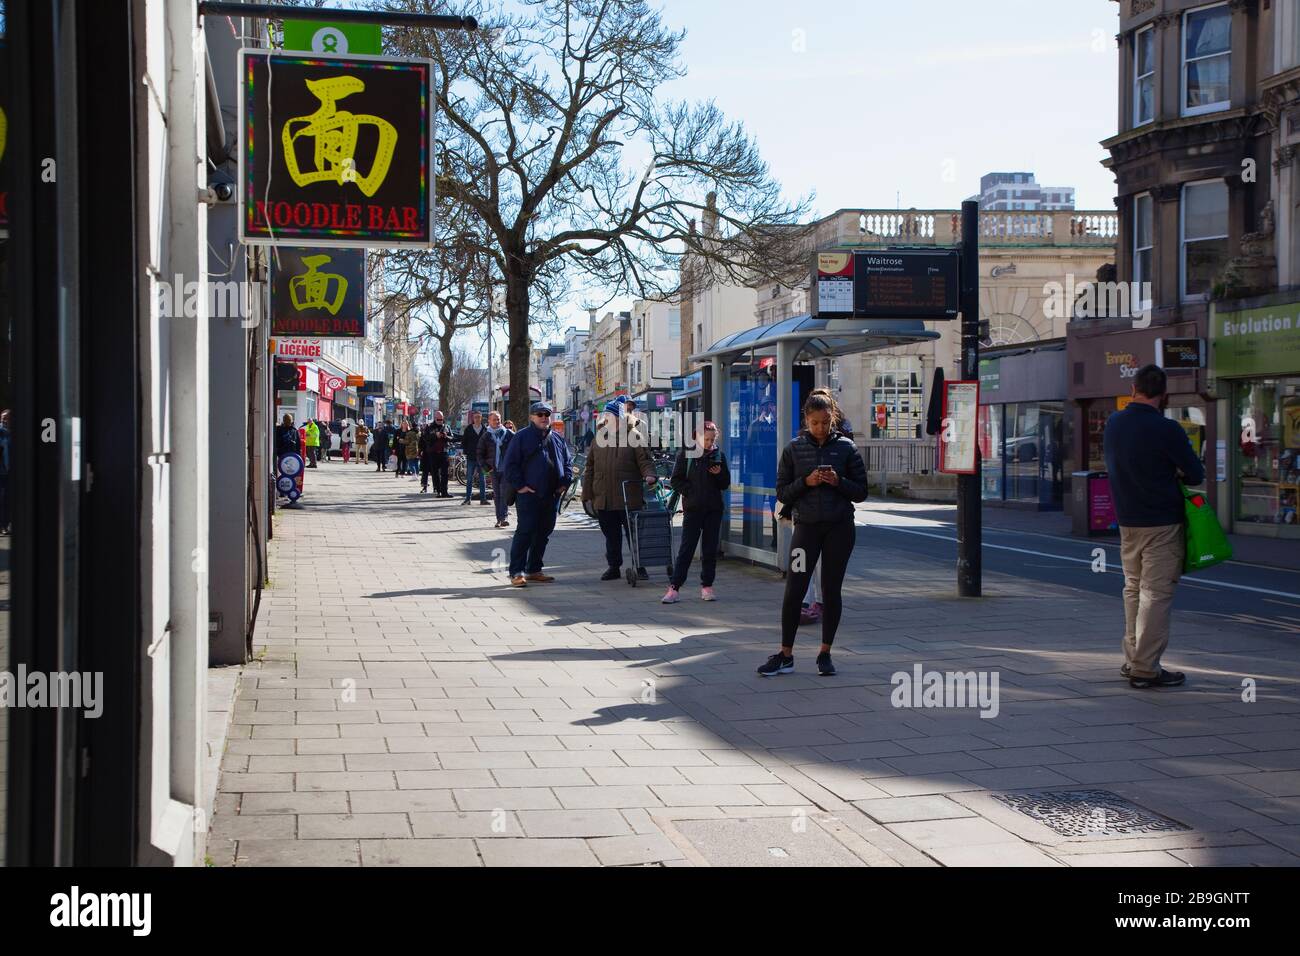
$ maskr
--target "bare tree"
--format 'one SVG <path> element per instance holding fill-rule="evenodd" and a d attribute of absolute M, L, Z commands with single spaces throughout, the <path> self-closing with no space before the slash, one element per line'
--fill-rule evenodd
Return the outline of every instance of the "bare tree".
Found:
<path fill-rule="evenodd" d="M 380 9 L 474 15 L 481 29 L 470 33 L 401 28 L 388 32 L 393 53 L 434 58 L 442 130 L 438 192 L 474 210 L 490 239 L 480 250 L 493 258 L 506 290 L 512 418 L 523 419 L 528 401 L 529 326 L 539 282 L 566 266 L 610 297 L 630 293 L 640 298 L 671 299 L 680 291 L 680 259 L 689 253 L 696 287 L 718 280 L 751 281 L 758 275 L 788 282 L 804 268 L 795 225 L 808 210 L 808 199 L 787 203 L 742 125 L 728 121 L 714 104 L 659 102 L 659 86 L 683 75 L 677 56 L 684 34 L 667 28 L 647 0 L 521 0 L 523 14 L 509 14 L 500 0 L 371 0 Z M 702 216 L 709 228 L 694 228 Z"/>
<path fill-rule="evenodd" d="M 494 259 L 483 251 L 488 240 L 481 223 L 467 206 L 444 199 L 439 204 L 433 248 L 425 250 L 386 250 L 371 257 L 371 270 L 383 291 L 377 298 L 381 308 L 391 307 L 411 320 L 404 334 L 414 338 L 420 348 L 429 347 L 438 370 L 438 405 L 446 407 L 454 363 L 453 342 L 458 333 L 483 327 L 492 309 L 494 278 Z"/>
<path fill-rule="evenodd" d="M 449 385 L 442 398 L 441 408 L 450 422 L 460 421 L 471 406 L 483 393 L 487 383 L 486 370 L 472 366 L 473 358 L 465 348 L 457 347 L 452 354 L 450 367 L 447 371 Z"/>

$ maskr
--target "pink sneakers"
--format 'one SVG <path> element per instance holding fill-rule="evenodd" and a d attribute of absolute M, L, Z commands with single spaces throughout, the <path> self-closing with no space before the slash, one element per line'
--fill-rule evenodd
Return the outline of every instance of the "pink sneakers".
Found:
<path fill-rule="evenodd" d="M 670 585 L 660 603 L 667 604 L 674 604 L 679 602 L 680 598 L 678 590 Z"/>
<path fill-rule="evenodd" d="M 701 598 L 705 601 L 716 601 L 717 599 L 713 587 L 705 587 L 701 589 Z"/>
<path fill-rule="evenodd" d="M 819 622 L 821 618 L 822 610 L 820 603 L 815 603 L 801 609 L 800 620 L 800 624 L 810 624 Z"/>

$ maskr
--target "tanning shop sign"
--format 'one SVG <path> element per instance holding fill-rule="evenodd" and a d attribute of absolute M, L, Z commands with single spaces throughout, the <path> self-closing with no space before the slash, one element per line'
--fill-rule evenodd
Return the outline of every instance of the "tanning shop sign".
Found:
<path fill-rule="evenodd" d="M 297 336 L 317 338 L 356 338 L 365 336 L 365 254 L 363 250 L 345 250 L 326 248 L 280 248 L 272 257 L 271 278 L 271 336 Z"/>
<path fill-rule="evenodd" d="M 243 93 L 240 102 L 240 239 L 247 243 L 324 246 L 422 248 L 431 245 L 434 197 L 432 163 L 435 105 L 431 87 L 432 65 L 429 60 L 400 60 L 362 55 L 332 56 L 316 53 L 276 53 L 247 49 L 239 51 Z"/>

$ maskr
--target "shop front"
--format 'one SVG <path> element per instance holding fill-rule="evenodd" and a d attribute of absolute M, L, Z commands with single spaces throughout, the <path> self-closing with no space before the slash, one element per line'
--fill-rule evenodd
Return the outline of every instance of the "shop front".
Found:
<path fill-rule="evenodd" d="M 1221 518 L 1230 519 L 1230 530 L 1243 534 L 1300 539 L 1300 313 L 1300 297 L 1295 293 L 1218 304 L 1211 316 L 1211 353 L 1218 394 L 1227 399 L 1221 433 L 1229 438 L 1216 443 L 1215 465 L 1219 481 L 1226 481 L 1229 507 L 1219 506 Z"/>
<path fill-rule="evenodd" d="M 1075 320 L 1067 328 L 1067 397 L 1064 475 L 1074 472 L 1105 473 L 1104 430 L 1110 415 L 1128 405 L 1137 373 L 1146 364 L 1157 364 L 1157 353 L 1163 341 L 1204 338 L 1201 322 L 1191 321 L 1140 329 L 1107 321 Z M 1207 462 L 1207 452 L 1216 439 L 1215 402 L 1209 393 L 1207 369 L 1177 368 L 1166 358 L 1168 401 L 1165 416 L 1178 422 L 1187 432 L 1194 449 L 1207 466 L 1207 474 L 1213 474 L 1213 461 Z M 1206 486 L 1212 505 L 1222 512 L 1213 481 Z M 1073 501 L 1070 488 L 1065 488 L 1065 501 Z"/>
<path fill-rule="evenodd" d="M 1039 346 L 987 351 L 980 364 L 980 402 L 981 490 L 984 502 L 1043 511 L 1056 511 L 1064 508 L 1065 482 L 1064 451 L 1070 443 L 1066 435 L 1066 345 L 1060 340 Z"/>

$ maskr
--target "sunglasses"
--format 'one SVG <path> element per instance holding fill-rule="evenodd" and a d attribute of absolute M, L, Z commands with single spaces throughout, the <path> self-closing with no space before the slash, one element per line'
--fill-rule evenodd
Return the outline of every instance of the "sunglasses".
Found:
<path fill-rule="evenodd" d="M 534 413 L 533 417 L 540 419 L 548 419 L 552 418 L 551 413 Z"/>

